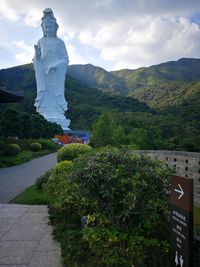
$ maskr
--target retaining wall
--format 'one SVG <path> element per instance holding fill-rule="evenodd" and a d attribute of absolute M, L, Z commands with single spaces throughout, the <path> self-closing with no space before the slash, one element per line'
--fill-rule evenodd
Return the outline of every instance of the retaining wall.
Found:
<path fill-rule="evenodd" d="M 154 158 L 157 158 L 163 161 L 169 166 L 173 168 L 174 168 L 174 172 L 180 175 L 187 177 L 193 178 L 194 180 L 194 203 L 200 205 L 200 153 L 190 152 L 175 151 L 155 150 L 140 150 L 135 152 L 142 154 L 146 154 Z"/>

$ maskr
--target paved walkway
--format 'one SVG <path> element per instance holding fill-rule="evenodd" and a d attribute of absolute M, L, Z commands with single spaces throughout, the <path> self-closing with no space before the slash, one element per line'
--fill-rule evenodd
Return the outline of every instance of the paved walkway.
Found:
<path fill-rule="evenodd" d="M 61 267 L 60 258 L 61 254 L 59 244 L 52 239 L 52 227 L 48 223 L 48 217 L 47 206 L 41 206 L 19 205 L 13 204 L 0 204 L 0 267 Z"/>
<path fill-rule="evenodd" d="M 56 162 L 56 153 L 52 153 L 52 154 L 47 155 L 16 166 L 5 168 L 1 168 L 0 171 L 0 203 L 7 203 L 12 199 L 34 183 L 36 179 L 55 166 Z"/>

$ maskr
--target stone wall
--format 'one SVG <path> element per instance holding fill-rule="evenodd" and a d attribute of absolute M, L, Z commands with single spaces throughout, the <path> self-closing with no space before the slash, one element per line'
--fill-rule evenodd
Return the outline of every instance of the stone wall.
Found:
<path fill-rule="evenodd" d="M 139 150 L 141 151 L 137 151 L 137 153 L 142 154 L 146 154 L 154 158 L 157 158 L 163 161 L 169 166 L 173 168 L 174 168 L 174 172 L 182 176 L 189 177 L 194 179 L 194 203 L 200 205 L 200 153 L 190 152 L 175 151 L 153 150 Z"/>

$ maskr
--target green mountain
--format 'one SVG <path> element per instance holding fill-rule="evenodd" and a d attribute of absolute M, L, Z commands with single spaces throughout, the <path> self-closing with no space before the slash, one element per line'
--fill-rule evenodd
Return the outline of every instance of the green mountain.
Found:
<path fill-rule="evenodd" d="M 175 109 L 185 101 L 184 96 L 190 92 L 189 98 L 193 96 L 192 90 L 188 89 L 198 84 L 198 80 L 200 80 L 200 59 L 183 58 L 176 61 L 172 61 L 149 67 L 141 68 L 135 70 L 125 69 L 117 71 L 107 72 L 101 68 L 94 66 L 90 64 L 86 65 L 76 65 L 70 66 L 69 72 L 71 76 L 94 88 L 111 93 L 120 94 L 133 97 L 141 101 L 146 103 L 151 107 L 162 110 L 169 110 Z M 198 91 L 198 89 L 194 91 Z"/>
<path fill-rule="evenodd" d="M 200 80 L 200 59 L 188 59 L 184 58 L 177 61 L 173 61 L 164 63 L 146 68 L 142 68 L 135 70 L 122 70 L 111 72 L 113 74 L 122 79 L 123 79 L 127 87 L 127 95 L 135 97 L 141 101 L 148 103 L 152 107 L 163 109 L 174 106 L 181 102 L 189 87 L 195 83 L 196 81 Z"/>
<path fill-rule="evenodd" d="M 200 78 L 200 60 L 194 59 L 182 59 L 175 62 L 169 62 L 146 68 L 142 68 L 135 70 L 123 70 L 111 72 L 107 72 L 101 68 L 90 65 L 74 65 L 70 66 L 66 81 L 65 93 L 69 106 L 66 116 L 71 119 L 71 129 L 91 129 L 91 125 L 96 121 L 101 113 L 105 111 L 111 112 L 113 119 L 117 125 L 121 126 L 125 135 L 125 140 L 130 144 L 136 140 L 135 136 L 140 136 L 140 145 L 136 146 L 142 149 L 166 149 L 177 150 L 200 151 Z M 34 72 L 32 64 L 31 64 L 0 70 L 0 84 L 5 85 L 11 92 L 23 92 L 25 96 L 23 103 L 5 105 L 1 105 L 0 112 L 8 106 L 13 106 L 20 111 L 23 111 L 31 113 L 35 113 L 34 101 L 36 94 L 36 86 Z"/>
<path fill-rule="evenodd" d="M 109 93 L 113 93 L 118 94 L 127 95 L 127 88 L 124 81 L 119 77 L 109 72 L 108 72 L 102 68 L 94 66 L 91 64 L 88 64 L 84 65 L 70 65 L 68 74 L 72 77 L 83 82 L 89 86 L 93 88 L 96 88 Z"/>
<path fill-rule="evenodd" d="M 72 122 L 71 127 L 75 129 L 89 129 L 91 125 L 98 116 L 105 110 L 111 110 L 121 112 L 133 112 L 137 111 L 144 112 L 150 112 L 151 110 L 146 104 L 139 101 L 133 98 L 120 95 L 112 95 L 101 91 L 95 88 L 92 88 L 86 85 L 82 82 L 75 79 L 67 75 L 65 87 L 65 96 L 69 103 L 69 107 L 66 115 L 70 118 Z M 35 113 L 34 101 L 36 97 L 36 86 L 34 70 L 32 64 L 24 65 L 0 70 L 0 81 L 2 85 L 6 86 L 9 91 L 13 92 L 24 93 L 25 97 L 24 101 L 19 104 L 8 104 L 17 107 L 19 110 L 31 113 Z"/>

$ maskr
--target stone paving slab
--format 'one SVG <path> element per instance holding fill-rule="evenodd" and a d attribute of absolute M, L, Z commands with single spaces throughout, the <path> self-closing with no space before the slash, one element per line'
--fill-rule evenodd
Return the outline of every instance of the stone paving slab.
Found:
<path fill-rule="evenodd" d="M 5 204 L 5 205 L 0 204 L 0 267 L 48 267 L 62 267 L 61 261 L 61 252 L 59 244 L 53 239 L 52 232 L 52 226 L 48 222 L 48 215 L 47 206 L 43 205 L 42 206 L 36 205 L 33 206 L 25 205 Z"/>
<path fill-rule="evenodd" d="M 21 241 L 36 241 L 40 240 L 45 233 L 46 231 L 45 232 L 46 225 L 42 224 L 30 224 L 32 225 L 24 224 L 15 224 L 2 238 L 2 240 L 6 240 Z"/>
<path fill-rule="evenodd" d="M 45 224 L 45 227 L 47 223 L 48 225 L 49 220 L 48 216 L 46 214 L 42 213 L 25 213 L 20 219 L 17 223 L 20 224 L 27 224 L 31 225 L 36 224 Z"/>
<path fill-rule="evenodd" d="M 35 249 L 37 245 L 37 242 L 33 241 L 0 241 L 0 264 L 28 264 L 31 260 L 33 256 L 33 252 Z"/>
<path fill-rule="evenodd" d="M 17 207 L 11 208 L 13 207 L 7 207 L 5 206 L 1 208 L 0 211 L 0 218 L 19 218 L 23 215 L 24 215 L 27 210 L 27 208 L 21 208 Z"/>
<path fill-rule="evenodd" d="M 0 218 L 0 238 L 4 235 L 5 235 L 6 232 L 15 224 L 18 219 L 19 218 Z"/>
<path fill-rule="evenodd" d="M 37 251 L 34 255 L 31 261 L 29 266 L 32 267 L 60 267 L 62 266 L 59 260 L 60 252 L 58 251 Z"/>
<path fill-rule="evenodd" d="M 42 205 L 32 205 L 27 211 L 27 213 L 47 213 L 48 212 L 47 207 L 48 206 Z"/>
<path fill-rule="evenodd" d="M 55 251 L 59 250 L 57 243 L 57 241 L 53 240 L 52 235 L 48 232 L 46 233 L 45 234 L 40 241 L 39 245 L 37 246 L 36 250 L 45 251 L 51 250 Z"/>

